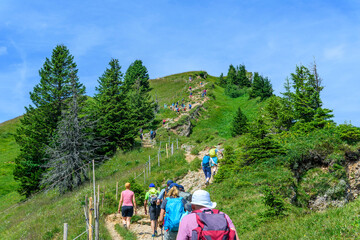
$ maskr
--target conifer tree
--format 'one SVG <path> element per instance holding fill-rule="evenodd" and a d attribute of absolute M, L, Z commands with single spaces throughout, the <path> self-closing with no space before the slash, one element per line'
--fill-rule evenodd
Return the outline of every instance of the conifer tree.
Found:
<path fill-rule="evenodd" d="M 273 95 L 273 91 L 272 86 L 270 82 L 267 77 L 264 77 L 255 72 L 252 86 L 252 90 L 250 93 L 250 98 L 253 98 L 260 97 L 261 101 L 272 96 Z"/>
<path fill-rule="evenodd" d="M 227 83 L 227 85 L 231 85 L 235 84 L 236 86 L 237 80 L 237 75 L 235 67 L 231 64 L 229 67 L 229 68 L 226 81 Z"/>
<path fill-rule="evenodd" d="M 237 75 L 236 80 L 237 78 L 236 85 L 237 85 L 241 87 L 251 87 L 251 82 L 247 76 L 247 72 L 245 66 L 246 65 L 239 65 L 237 68 Z"/>
<path fill-rule="evenodd" d="M 292 95 L 294 109 L 295 111 L 295 117 L 299 123 L 309 123 L 315 121 L 312 125 L 315 125 L 315 127 L 320 127 L 324 125 L 332 117 L 331 113 L 332 111 L 328 109 L 322 109 L 322 102 L 320 98 L 320 92 L 323 88 L 320 84 L 318 74 L 315 66 L 315 72 L 318 79 L 316 79 L 313 73 L 311 73 L 309 69 L 304 66 L 296 66 L 296 72 L 291 74 L 291 76 L 293 83 L 293 87 L 295 91 Z"/>
<path fill-rule="evenodd" d="M 226 80 L 223 75 L 223 74 L 222 72 L 219 78 L 219 85 L 222 87 L 226 87 L 227 82 L 226 81 Z"/>
<path fill-rule="evenodd" d="M 76 65 L 73 57 L 65 45 L 59 45 L 54 48 L 51 59 L 46 58 L 44 65 L 39 71 L 40 77 L 40 83 L 36 85 L 30 94 L 30 98 L 33 104 L 26 108 L 26 112 L 19 128 L 17 129 L 16 140 L 20 147 L 20 155 L 15 159 L 16 164 L 14 172 L 14 178 L 20 182 L 19 192 L 27 197 L 40 188 L 40 180 L 45 169 L 42 167 L 46 162 L 45 146 L 49 144 L 50 140 L 54 135 L 58 122 L 61 117 L 61 112 L 65 106 L 65 101 L 71 96 L 70 77 L 70 73 L 77 75 Z M 80 91 L 84 93 L 85 89 L 76 79 L 75 84 Z"/>
<path fill-rule="evenodd" d="M 236 114 L 232 124 L 232 136 L 234 137 L 238 135 L 241 135 L 247 132 L 248 122 L 246 115 L 242 112 L 240 107 L 239 107 Z"/>
<path fill-rule="evenodd" d="M 95 126 L 94 122 L 89 121 L 84 112 L 84 103 L 86 98 L 81 89 L 79 89 L 76 83 L 77 81 L 77 77 L 73 72 L 71 76 L 72 97 L 68 103 L 68 109 L 62 111 L 62 119 L 59 121 L 56 133 L 53 137 L 51 143 L 47 146 L 46 151 L 48 158 L 48 162 L 44 165 L 47 169 L 41 182 L 44 187 L 58 188 L 59 192 L 63 193 L 76 187 L 88 179 L 86 164 L 93 159 L 97 159 L 95 152 L 99 145 L 99 142 L 95 140 L 93 132 Z"/>
<path fill-rule="evenodd" d="M 281 105 L 279 113 L 279 118 L 280 124 L 285 130 L 289 130 L 292 125 L 293 125 L 295 120 L 293 102 L 293 96 L 291 91 L 291 87 L 289 78 L 286 78 L 286 82 L 284 84 L 285 92 L 280 94 L 284 95 L 281 99 Z"/>
<path fill-rule="evenodd" d="M 126 87 L 129 89 L 133 87 L 136 82 L 141 92 L 148 92 L 150 91 L 149 76 L 147 69 L 143 64 L 141 60 L 135 60 L 129 67 L 127 70 L 124 78 Z"/>
<path fill-rule="evenodd" d="M 126 87 L 130 97 L 130 101 L 129 103 L 132 110 L 132 116 L 133 124 L 135 128 L 144 127 L 152 120 L 154 119 L 155 114 L 156 104 L 151 99 L 149 94 L 150 88 L 149 79 L 149 75 L 145 66 L 143 66 L 141 60 L 137 60 L 130 65 L 126 72 L 125 79 Z"/>
<path fill-rule="evenodd" d="M 264 115 L 260 113 L 258 117 L 249 127 L 249 134 L 246 143 L 246 159 L 248 164 L 261 161 L 275 156 L 284 154 L 285 152 L 280 145 L 280 144 L 275 141 L 269 131 L 270 127 L 267 122 Z"/>
<path fill-rule="evenodd" d="M 123 77 L 118 59 L 113 59 L 109 62 L 109 66 L 98 80 L 99 86 L 95 88 L 97 92 L 94 97 L 95 103 L 95 113 L 96 119 L 98 119 L 96 131 L 99 138 L 105 138 L 106 142 L 102 148 L 101 153 L 109 156 L 113 155 L 118 147 L 125 150 L 131 148 L 134 143 L 136 132 L 136 130 L 131 119 L 132 115 L 132 110 L 130 106 L 127 88 L 124 86 Z"/>

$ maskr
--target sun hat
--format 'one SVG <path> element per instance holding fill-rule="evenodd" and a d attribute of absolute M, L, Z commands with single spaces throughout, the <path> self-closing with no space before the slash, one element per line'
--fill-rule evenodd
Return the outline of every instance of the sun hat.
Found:
<path fill-rule="evenodd" d="M 155 184 L 154 183 L 150 183 L 149 187 L 155 187 Z"/>
<path fill-rule="evenodd" d="M 169 186 L 173 183 L 175 183 L 171 180 L 168 180 L 167 182 L 167 186 Z"/>
<path fill-rule="evenodd" d="M 216 207 L 216 202 L 211 202 L 210 198 L 210 194 L 207 191 L 203 190 L 197 190 L 193 193 L 192 198 L 192 200 L 191 204 L 193 205 L 197 205 L 202 206 L 213 209 L 214 208 Z"/>

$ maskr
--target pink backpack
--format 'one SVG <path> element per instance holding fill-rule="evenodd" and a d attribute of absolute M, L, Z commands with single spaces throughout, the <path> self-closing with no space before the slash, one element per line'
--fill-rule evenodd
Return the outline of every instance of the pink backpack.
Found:
<path fill-rule="evenodd" d="M 196 217 L 198 225 L 198 227 L 192 230 L 192 240 L 232 240 L 236 239 L 236 235 L 234 230 L 230 229 L 230 227 L 225 217 L 225 214 L 216 209 L 209 209 L 201 211 L 197 209 L 191 213 L 196 213 Z M 206 213 L 206 212 L 210 211 L 210 214 Z"/>

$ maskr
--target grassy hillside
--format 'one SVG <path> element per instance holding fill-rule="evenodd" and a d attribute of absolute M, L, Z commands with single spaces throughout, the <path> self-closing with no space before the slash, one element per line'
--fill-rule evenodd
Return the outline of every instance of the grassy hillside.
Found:
<path fill-rule="evenodd" d="M 16 133 L 16 128 L 20 122 L 20 118 L 16 118 L 0 124 L 0 211 L 8 207 L 17 202 L 21 199 L 20 195 L 15 191 L 18 185 L 14 179 L 12 174 L 15 164 L 15 159 L 19 152 L 19 148 L 15 141 L 14 136 L 15 131 Z"/>
<path fill-rule="evenodd" d="M 116 211 L 115 191 L 116 181 L 122 186 L 127 181 L 134 181 L 132 186 L 136 189 L 138 205 L 142 200 L 145 190 L 150 182 L 154 182 L 158 186 L 162 184 L 169 178 L 178 179 L 185 175 L 189 169 L 197 169 L 196 162 L 190 164 L 185 161 L 184 151 L 179 149 L 171 158 L 165 160 L 164 143 L 162 145 L 161 167 L 153 165 L 151 174 L 144 183 L 143 175 L 132 180 L 144 170 L 144 164 L 150 156 L 153 161 L 157 161 L 157 150 L 160 141 L 179 139 L 179 144 L 193 145 L 195 152 L 220 143 L 234 148 L 237 154 L 242 155 L 243 137 L 231 138 L 230 126 L 236 111 L 239 106 L 250 120 L 255 119 L 258 111 L 264 104 L 255 99 L 249 100 L 247 94 L 235 99 L 224 95 L 224 89 L 216 85 L 217 78 L 209 75 L 205 81 L 209 100 L 204 103 L 196 120 L 191 121 L 193 127 L 191 137 L 180 137 L 161 127 L 161 119 L 176 118 L 177 114 L 164 106 L 183 99 L 187 102 L 195 102 L 189 99 L 189 86 L 196 88 L 202 79 L 194 79 L 191 83 L 187 82 L 189 75 L 197 75 L 200 72 L 188 72 L 151 80 L 150 84 L 152 88 L 151 95 L 158 100 L 160 109 L 153 127 L 159 128 L 157 138 L 158 144 L 156 148 L 137 148 L 127 153 L 118 152 L 114 157 L 102 164 L 96 166 L 96 180 L 104 197 L 104 206 L 101 210 L 102 217 Z M 269 185 L 279 186 L 291 193 L 294 179 L 286 158 L 281 158 L 241 167 L 227 175 L 224 181 L 210 185 L 207 189 L 211 194 L 212 200 L 218 203 L 218 208 L 228 214 L 234 222 L 241 239 L 359 239 L 360 221 L 359 217 L 360 203 L 357 199 L 342 208 L 330 209 L 324 212 L 313 212 L 305 207 L 294 207 L 287 202 L 286 217 L 262 218 L 266 208 L 263 201 L 263 187 Z M 74 191 L 61 196 L 55 190 L 39 194 L 27 201 L 1 214 L 0 239 L 61 239 L 63 222 L 69 223 L 69 237 L 74 238 L 85 230 L 83 211 L 84 197 L 92 194 L 91 182 L 88 182 Z M 14 141 L 12 134 L 19 121 L 17 119 L 0 125 L 0 164 L 2 164 L 0 180 L 3 186 L 0 207 L 4 208 L 21 199 L 15 191 L 16 183 L 12 178 L 11 171 L 13 166 L 12 162 L 19 150 Z M 329 135 L 320 136 L 314 135 L 312 140 L 302 139 L 297 136 L 281 136 L 282 145 L 295 151 L 287 156 L 291 158 L 306 151 L 298 146 L 301 141 L 306 145 L 308 140 L 319 144 L 327 138 L 330 143 L 332 139 Z M 102 222 L 100 231 L 103 239 L 110 239 Z M 200 94 L 201 89 L 193 90 L 194 94 Z M 315 181 L 308 185 L 315 185 Z M 337 151 L 343 151 L 333 147 Z"/>

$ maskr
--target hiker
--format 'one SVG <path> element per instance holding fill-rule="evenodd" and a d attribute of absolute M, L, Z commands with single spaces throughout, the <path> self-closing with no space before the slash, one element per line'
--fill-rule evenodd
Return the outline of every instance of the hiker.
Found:
<path fill-rule="evenodd" d="M 189 110 L 191 110 L 192 106 L 189 102 Z"/>
<path fill-rule="evenodd" d="M 192 96 L 192 92 L 190 92 L 190 99 Z"/>
<path fill-rule="evenodd" d="M 153 130 L 150 130 L 150 138 L 152 141 L 153 137 Z"/>
<path fill-rule="evenodd" d="M 143 133 L 140 134 L 140 139 L 143 140 Z"/>
<path fill-rule="evenodd" d="M 187 192 L 185 192 L 185 190 L 183 186 L 182 185 L 178 185 L 179 195 L 181 197 L 185 199 L 186 200 L 185 209 L 186 211 L 191 212 L 192 210 L 191 205 L 192 197 L 191 193 Z"/>
<path fill-rule="evenodd" d="M 212 173 L 213 177 L 215 175 L 217 171 L 218 161 L 218 153 L 222 154 L 222 152 L 215 147 L 214 146 L 211 150 L 210 148 L 209 154 L 212 161 L 211 166 L 213 170 Z"/>
<path fill-rule="evenodd" d="M 151 222 L 152 236 L 153 237 L 155 237 L 157 234 L 157 221 L 159 216 L 160 210 L 160 206 L 158 203 L 158 197 L 160 192 L 159 191 L 155 189 L 155 184 L 153 183 L 152 182 L 149 186 L 149 190 L 150 191 L 146 192 L 144 204 L 144 211 L 146 216 L 147 214 L 147 204 L 149 207 L 149 213 Z"/>
<path fill-rule="evenodd" d="M 209 153 L 206 153 L 204 157 L 203 158 L 201 165 L 205 176 L 205 185 L 208 185 L 209 183 L 209 181 L 211 177 L 211 165 L 213 161 L 212 160 Z"/>
<path fill-rule="evenodd" d="M 166 122 L 165 118 L 164 120 L 163 118 L 163 128 Z"/>
<path fill-rule="evenodd" d="M 165 231 L 164 236 L 164 240 L 176 240 L 179 225 L 181 218 L 185 212 L 186 199 L 179 197 L 179 191 L 177 187 L 173 186 L 169 191 L 166 199 L 161 203 L 161 209 L 159 219 L 159 226 L 161 227 L 163 226 Z"/>
<path fill-rule="evenodd" d="M 184 110 L 185 113 L 186 111 L 186 107 L 185 106 L 183 110 Z"/>
<path fill-rule="evenodd" d="M 161 201 L 165 199 L 168 192 L 169 189 L 170 191 L 170 185 L 174 183 L 172 180 L 168 180 L 167 182 L 167 186 L 163 189 L 161 191 L 158 197 L 159 201 Z"/>
<path fill-rule="evenodd" d="M 130 190 L 130 183 L 127 182 L 125 185 L 126 190 L 121 192 L 121 197 L 119 203 L 118 209 L 118 213 L 120 213 L 120 206 L 121 208 L 121 209 L 123 225 L 125 229 L 129 229 L 130 228 L 131 218 L 133 216 L 134 210 L 136 215 L 137 212 L 136 207 L 136 201 L 134 192 Z"/>
<path fill-rule="evenodd" d="M 201 240 L 202 239 L 220 239 L 239 240 L 235 227 L 232 221 L 228 215 L 213 208 L 217 207 L 216 206 L 216 202 L 211 202 L 210 195 L 207 191 L 203 190 L 196 190 L 193 194 L 191 203 L 193 211 L 189 214 L 183 217 L 180 224 L 177 237 L 177 240 L 199 239 L 198 236 L 202 236 Z M 212 234 L 216 234 L 215 236 Z"/>
<path fill-rule="evenodd" d="M 190 75 L 189 77 L 189 82 L 193 81 L 192 80 L 192 77 Z"/>
<path fill-rule="evenodd" d="M 208 95 L 207 94 L 207 90 L 205 88 L 204 90 L 204 96 Z"/>
<path fill-rule="evenodd" d="M 155 139 L 156 135 L 156 130 L 154 130 L 153 133 L 153 139 Z"/>
<path fill-rule="evenodd" d="M 190 85 L 189 88 L 190 92 L 192 89 L 192 87 Z"/>
<path fill-rule="evenodd" d="M 177 110 L 178 114 L 180 110 L 178 107 Z"/>

